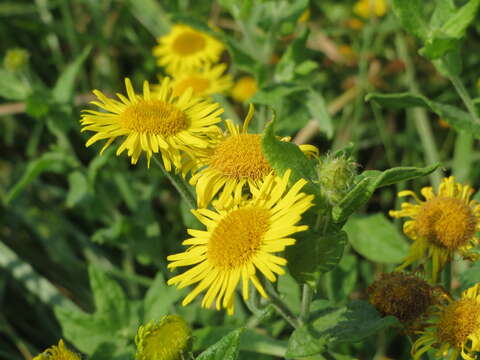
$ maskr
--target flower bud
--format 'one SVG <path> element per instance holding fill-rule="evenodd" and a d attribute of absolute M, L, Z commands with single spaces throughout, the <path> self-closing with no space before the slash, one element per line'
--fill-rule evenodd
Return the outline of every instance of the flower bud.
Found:
<path fill-rule="evenodd" d="M 192 332 L 188 324 L 180 316 L 174 315 L 166 315 L 158 321 L 153 321 L 141 326 L 138 330 L 135 340 L 137 347 L 136 360 L 182 360 L 187 358 L 192 348 Z"/>
<path fill-rule="evenodd" d="M 318 176 L 322 194 L 331 205 L 338 204 L 353 186 L 357 166 L 352 159 L 343 155 L 338 157 L 329 154 L 325 157 L 320 159 L 317 169 Z"/>
<path fill-rule="evenodd" d="M 51 347 L 46 350 L 42 353 L 33 358 L 33 360 L 80 360 L 80 356 L 75 353 L 71 351 L 67 348 L 61 339 L 58 344 Z"/>
<path fill-rule="evenodd" d="M 18 48 L 14 48 L 8 50 L 3 60 L 3 65 L 6 70 L 13 72 L 20 71 L 27 65 L 29 57 L 29 52 L 24 49 Z"/>

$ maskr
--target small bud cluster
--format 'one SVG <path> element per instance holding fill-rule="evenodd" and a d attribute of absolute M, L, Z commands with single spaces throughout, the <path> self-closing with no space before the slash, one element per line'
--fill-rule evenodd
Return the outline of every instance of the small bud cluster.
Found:
<path fill-rule="evenodd" d="M 357 165 L 352 159 L 344 155 L 340 156 L 336 156 L 329 154 L 319 160 L 317 171 L 322 194 L 328 202 L 332 205 L 338 204 L 353 186 Z"/>

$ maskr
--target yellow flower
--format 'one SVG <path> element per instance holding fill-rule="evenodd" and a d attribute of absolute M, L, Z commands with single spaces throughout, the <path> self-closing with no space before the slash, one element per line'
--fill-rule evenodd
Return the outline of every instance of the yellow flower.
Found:
<path fill-rule="evenodd" d="M 220 41 L 205 33 L 182 24 L 177 24 L 172 26 L 171 32 L 167 35 L 158 38 L 158 44 L 153 50 L 153 54 L 158 58 L 157 61 L 160 66 L 165 66 L 168 73 L 177 73 L 181 71 L 199 68 L 205 64 L 217 62 L 224 49 L 224 45 Z"/>
<path fill-rule="evenodd" d="M 80 356 L 71 351 L 67 348 L 62 340 L 60 340 L 57 346 L 53 346 L 49 348 L 42 353 L 33 358 L 33 360 L 81 360 Z"/>
<path fill-rule="evenodd" d="M 206 231 L 188 229 L 188 233 L 193 236 L 182 243 L 189 248 L 184 252 L 168 256 L 169 269 L 193 265 L 189 270 L 168 280 L 169 285 L 176 284 L 180 289 L 195 283 L 199 283 L 183 301 L 182 305 L 187 305 L 206 289 L 202 302 L 203 307 L 210 307 L 216 299 L 216 309 L 227 308 L 229 314 L 233 313 L 234 292 L 241 278 L 243 298 L 248 300 L 250 280 L 263 297 L 268 297 L 256 274 L 257 269 L 271 282 L 276 281 L 276 274 L 280 275 L 284 274 L 285 259 L 274 254 L 283 251 L 286 247 L 294 244 L 296 240 L 289 236 L 297 232 L 307 230 L 307 225 L 295 225 L 301 218 L 302 213 L 312 206 L 313 196 L 299 192 L 306 183 L 304 179 L 299 180 L 287 191 L 290 170 L 281 178 L 270 174 L 259 190 L 255 191 L 251 200 L 241 199 L 233 200 L 232 207 L 215 210 L 201 209 L 192 212 L 206 227 Z"/>
<path fill-rule="evenodd" d="M 412 219 L 405 222 L 403 227 L 404 233 L 414 241 L 410 249 L 409 255 L 400 267 L 402 269 L 418 260 L 422 260 L 425 256 L 432 257 L 432 279 L 435 283 L 439 270 L 450 260 L 455 252 L 459 253 L 465 258 L 474 259 L 479 257 L 468 251 L 479 243 L 476 232 L 480 230 L 480 207 L 475 200 L 469 200 L 474 190 L 469 186 L 456 183 L 453 177 L 443 179 L 436 196 L 431 187 L 425 187 L 420 192 L 426 200 L 420 200 L 413 191 L 401 191 L 398 196 L 413 196 L 417 204 L 407 203 L 402 203 L 401 210 L 389 212 L 390 216 L 397 218 L 408 217 Z"/>
<path fill-rule="evenodd" d="M 137 347 L 136 360 L 181 360 L 186 359 L 192 347 L 192 330 L 182 317 L 175 315 L 168 315 L 157 321 L 152 321 L 145 325 L 139 327 L 135 340 Z"/>
<path fill-rule="evenodd" d="M 459 355 L 465 360 L 473 360 L 478 359 L 475 354 L 480 351 L 480 284 L 476 284 L 462 293 L 461 299 L 454 301 L 450 299 L 447 304 L 443 304 L 437 305 L 429 327 L 425 331 L 419 332 L 421 336 L 414 344 L 412 348 L 412 355 L 414 360 L 420 359 L 423 354 L 432 348 L 437 349 L 436 356 L 442 359 L 449 360 L 456 360 Z"/>
<path fill-rule="evenodd" d="M 305 23 L 309 20 L 311 16 L 311 12 L 309 8 L 308 8 L 306 9 L 305 9 L 298 19 L 298 23 Z"/>
<path fill-rule="evenodd" d="M 214 94 L 221 94 L 226 92 L 232 85 L 231 75 L 224 75 L 226 64 L 220 64 L 213 66 L 207 65 L 200 69 L 195 69 L 188 71 L 184 71 L 173 75 L 172 85 L 173 89 L 173 96 L 179 96 L 185 92 L 189 88 L 193 88 L 193 95 L 205 97 Z"/>
<path fill-rule="evenodd" d="M 118 93 L 120 101 L 106 97 L 103 93 L 97 90 L 92 91 L 100 101 L 92 101 L 93 104 L 107 111 L 103 112 L 89 110 L 85 110 L 81 118 L 82 131 L 92 131 L 97 132 L 86 143 L 87 147 L 99 140 L 108 139 L 102 149 L 101 153 L 118 137 L 126 137 L 117 150 L 117 156 L 127 149 L 132 164 L 136 164 L 142 152 L 146 153 L 149 166 L 152 154 L 160 152 L 165 168 L 170 171 L 173 163 L 176 169 L 181 169 L 182 151 L 190 155 L 194 153 L 196 148 L 204 148 L 208 146 L 209 140 L 208 135 L 219 133 L 219 128 L 214 125 L 220 121 L 219 115 L 224 111 L 216 104 L 212 104 L 192 95 L 191 90 L 185 92 L 179 97 L 173 97 L 171 83 L 169 78 L 164 79 L 155 94 L 150 93 L 149 83 L 145 81 L 143 87 L 143 96 L 135 94 L 130 80 L 126 77 L 125 81 L 128 98 Z"/>
<path fill-rule="evenodd" d="M 227 133 L 212 140 L 211 147 L 201 151 L 197 152 L 197 164 L 191 168 L 201 168 L 190 178 L 190 183 L 196 187 L 197 203 L 199 207 L 206 207 L 216 194 L 221 193 L 219 201 L 225 204 L 228 197 L 234 194 L 237 199 L 242 196 L 244 186 L 248 185 L 251 193 L 253 188 L 259 188 L 266 176 L 270 174 L 273 170 L 263 154 L 261 146 L 261 134 L 249 134 L 247 131 L 249 123 L 253 116 L 253 107 L 251 105 L 242 129 L 230 120 L 226 120 Z M 303 145 L 299 147 L 306 153 L 316 153 L 317 149 L 310 145 Z"/>
<path fill-rule="evenodd" d="M 245 102 L 251 98 L 258 90 L 256 79 L 251 76 L 245 76 L 238 79 L 231 90 L 231 94 L 232 98 L 238 102 Z"/>
<path fill-rule="evenodd" d="M 407 332 L 411 333 L 415 330 L 422 328 L 423 318 L 426 314 L 429 307 L 437 302 L 437 295 L 435 289 L 422 279 L 418 277 L 398 272 L 394 272 L 389 274 L 384 274 L 377 280 L 370 285 L 367 290 L 369 301 L 383 316 L 390 315 L 397 317 L 405 327 Z"/>
<path fill-rule="evenodd" d="M 386 0 L 358 0 L 354 7 L 354 13 L 363 18 L 368 18 L 374 16 L 380 17 L 385 15 L 387 9 Z"/>
<path fill-rule="evenodd" d="M 20 48 L 14 48 L 8 50 L 3 60 L 3 65 L 5 69 L 12 72 L 19 71 L 25 68 L 28 63 L 29 58 L 30 54 L 27 50 Z"/>

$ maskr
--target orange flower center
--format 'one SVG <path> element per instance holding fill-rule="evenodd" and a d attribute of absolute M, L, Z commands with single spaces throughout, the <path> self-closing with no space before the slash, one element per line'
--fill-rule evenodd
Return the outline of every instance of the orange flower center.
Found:
<path fill-rule="evenodd" d="M 178 109 L 175 105 L 167 103 L 161 100 L 141 100 L 136 103 L 132 104 L 126 108 L 124 112 L 120 114 L 120 123 L 123 128 L 139 133 L 146 133 L 167 136 L 165 137 L 174 135 L 188 127 L 188 121 L 184 113 Z"/>
<path fill-rule="evenodd" d="M 211 158 L 210 166 L 216 169 L 226 176 L 237 179 L 241 179 L 245 178 L 253 180 L 257 180 L 267 175 L 273 170 L 263 155 L 261 147 L 261 135 L 257 134 L 241 134 L 227 137 L 221 143 L 217 145 Z"/>
<path fill-rule="evenodd" d="M 215 266 L 226 270 L 237 269 L 250 261 L 260 248 L 265 234 L 268 230 L 270 225 L 270 214 L 267 209 L 253 207 L 238 209 L 233 211 L 220 221 L 214 230 L 208 244 L 207 257 Z"/>
<path fill-rule="evenodd" d="M 465 244 L 475 234 L 476 224 L 477 220 L 470 207 L 460 199 L 444 197 L 436 197 L 425 202 L 420 209 L 416 219 L 416 227 L 418 234 L 436 245 L 450 250 L 454 250 Z"/>
<path fill-rule="evenodd" d="M 203 50 L 206 46 L 206 42 L 204 36 L 199 33 L 191 31 L 186 31 L 181 34 L 177 36 L 173 42 L 173 50 L 177 53 L 181 55 L 190 55 Z"/>

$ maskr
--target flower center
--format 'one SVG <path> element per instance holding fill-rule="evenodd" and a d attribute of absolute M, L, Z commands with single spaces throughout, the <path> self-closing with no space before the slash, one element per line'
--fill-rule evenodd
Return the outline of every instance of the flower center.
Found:
<path fill-rule="evenodd" d="M 270 215 L 268 210 L 254 207 L 234 210 L 221 220 L 214 230 L 208 244 L 207 257 L 216 266 L 226 270 L 236 269 L 249 262 L 256 252 L 260 249 L 264 235 L 269 228 L 270 224 Z"/>
<path fill-rule="evenodd" d="M 140 133 L 148 133 L 158 135 L 169 136 L 174 135 L 187 128 L 188 122 L 185 114 L 173 105 L 160 100 L 140 100 L 140 101 L 127 107 L 125 111 L 120 114 L 120 123 L 122 127 Z"/>
<path fill-rule="evenodd" d="M 181 34 L 174 39 L 173 44 L 173 48 L 175 52 L 181 55 L 190 55 L 200 51 L 204 49 L 206 44 L 205 38 L 201 34 L 191 31 L 186 31 Z"/>
<path fill-rule="evenodd" d="M 452 303 L 445 308 L 442 313 L 438 325 L 437 334 L 438 338 L 441 343 L 448 343 L 458 348 L 467 340 L 469 336 L 480 330 L 480 304 L 474 299 L 462 299 Z"/>
<path fill-rule="evenodd" d="M 194 76 L 187 78 L 178 82 L 173 91 L 174 96 L 178 96 L 182 94 L 186 90 L 191 87 L 193 89 L 193 93 L 199 95 L 201 94 L 210 87 L 210 80 L 201 77 Z"/>
<path fill-rule="evenodd" d="M 469 206 L 459 199 L 443 197 L 436 197 L 428 201 L 422 206 L 416 219 L 416 227 L 419 235 L 427 239 L 438 246 L 453 250 L 463 245 L 475 234 L 476 222 L 476 218 Z"/>
<path fill-rule="evenodd" d="M 245 178 L 253 180 L 257 180 L 267 175 L 273 170 L 264 156 L 261 147 L 261 136 L 258 134 L 241 134 L 228 137 L 217 145 L 212 156 L 210 165 L 225 175 L 232 178 L 239 179 Z"/>

